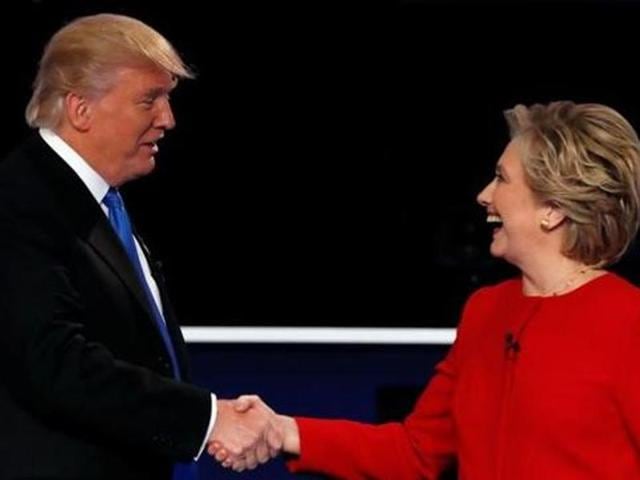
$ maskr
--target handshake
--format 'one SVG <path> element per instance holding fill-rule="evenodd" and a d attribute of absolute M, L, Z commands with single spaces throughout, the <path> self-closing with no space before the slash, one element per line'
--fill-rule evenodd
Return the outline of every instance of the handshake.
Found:
<path fill-rule="evenodd" d="M 235 471 L 240 472 L 246 469 L 251 470 L 273 458 L 282 452 L 294 454 L 300 454 L 300 442 L 297 424 L 293 418 L 277 414 L 256 395 L 243 395 L 234 400 L 217 400 L 218 413 L 214 428 L 207 442 L 207 452 L 226 468 L 231 468 Z"/>

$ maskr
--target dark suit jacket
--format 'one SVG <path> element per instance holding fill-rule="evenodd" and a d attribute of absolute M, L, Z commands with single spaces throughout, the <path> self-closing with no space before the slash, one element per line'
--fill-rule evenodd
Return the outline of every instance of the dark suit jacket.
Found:
<path fill-rule="evenodd" d="M 172 379 L 169 358 L 151 316 L 146 299 L 126 255 L 102 210 L 80 179 L 36 134 L 0 163 L 0 479 L 169 479 L 172 462 L 193 458 L 206 434 L 210 413 L 210 392 Z M 188 377 L 184 342 L 167 300 L 162 278 L 150 259 L 152 271 L 161 291 L 165 315 L 184 377 Z"/>

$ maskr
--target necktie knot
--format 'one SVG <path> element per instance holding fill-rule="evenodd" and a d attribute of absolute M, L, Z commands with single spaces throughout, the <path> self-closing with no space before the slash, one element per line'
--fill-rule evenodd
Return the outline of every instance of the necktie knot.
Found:
<path fill-rule="evenodd" d="M 117 189 L 110 187 L 108 191 L 103 200 L 103 203 L 107 206 L 110 211 L 113 209 L 123 209 L 124 207 L 122 199 Z"/>
<path fill-rule="evenodd" d="M 139 261 L 134 242 L 131 224 L 122 199 L 117 189 L 110 187 L 103 200 L 104 205 L 108 207 L 108 214 L 110 222 L 121 241 L 128 255 L 135 266 L 139 266 Z"/>

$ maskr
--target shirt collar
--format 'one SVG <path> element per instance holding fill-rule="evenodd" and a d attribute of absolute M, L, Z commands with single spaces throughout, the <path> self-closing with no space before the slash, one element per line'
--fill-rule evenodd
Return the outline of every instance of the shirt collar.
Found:
<path fill-rule="evenodd" d="M 45 128 L 40 128 L 39 133 L 42 138 L 54 151 L 76 174 L 82 181 L 91 193 L 99 205 L 101 203 L 110 186 L 74 149 L 52 130 Z"/>

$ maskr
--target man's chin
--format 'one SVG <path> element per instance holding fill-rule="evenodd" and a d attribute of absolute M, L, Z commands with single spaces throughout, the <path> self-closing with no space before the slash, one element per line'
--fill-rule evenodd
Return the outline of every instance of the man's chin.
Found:
<path fill-rule="evenodd" d="M 145 163 L 141 163 L 141 167 L 138 175 L 137 176 L 138 178 L 149 174 L 155 169 L 156 165 L 156 163 L 155 156 L 150 156 L 143 162 Z"/>
<path fill-rule="evenodd" d="M 133 171 L 129 172 L 129 175 L 124 178 L 119 184 L 121 185 L 133 180 L 146 176 L 153 172 L 156 166 L 155 158 L 153 156 L 139 162 L 139 166 Z"/>

